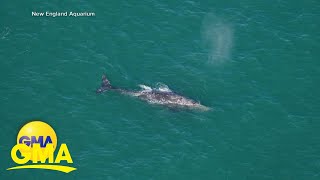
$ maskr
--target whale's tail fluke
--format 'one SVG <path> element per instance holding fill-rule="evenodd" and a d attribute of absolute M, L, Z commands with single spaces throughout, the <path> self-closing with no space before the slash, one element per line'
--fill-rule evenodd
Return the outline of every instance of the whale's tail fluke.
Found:
<path fill-rule="evenodd" d="M 102 93 L 105 91 L 110 90 L 108 89 L 112 89 L 112 87 L 109 80 L 107 79 L 106 75 L 102 75 L 102 80 L 101 87 L 99 87 L 96 91 L 97 94 Z"/>

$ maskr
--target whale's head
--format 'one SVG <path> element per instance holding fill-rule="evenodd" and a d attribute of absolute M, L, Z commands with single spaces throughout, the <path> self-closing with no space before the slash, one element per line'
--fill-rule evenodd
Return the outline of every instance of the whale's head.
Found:
<path fill-rule="evenodd" d="M 190 106 L 194 109 L 196 109 L 202 111 L 207 111 L 211 110 L 211 108 L 203 105 L 199 102 L 194 101 L 193 103 L 192 101 L 192 106 Z"/>
<path fill-rule="evenodd" d="M 190 99 L 184 99 L 181 104 L 186 107 L 188 107 L 192 109 L 203 111 L 207 111 L 211 109 L 212 108 L 207 107 L 203 105 L 198 101 L 197 101 Z"/>

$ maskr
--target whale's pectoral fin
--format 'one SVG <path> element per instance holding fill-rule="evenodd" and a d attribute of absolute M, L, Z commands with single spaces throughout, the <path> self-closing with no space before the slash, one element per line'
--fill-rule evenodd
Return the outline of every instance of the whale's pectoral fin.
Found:
<path fill-rule="evenodd" d="M 101 87 L 96 90 L 96 93 L 101 93 L 108 90 L 109 89 L 113 88 L 112 87 L 109 80 L 107 79 L 106 75 L 102 75 L 102 80 Z"/>

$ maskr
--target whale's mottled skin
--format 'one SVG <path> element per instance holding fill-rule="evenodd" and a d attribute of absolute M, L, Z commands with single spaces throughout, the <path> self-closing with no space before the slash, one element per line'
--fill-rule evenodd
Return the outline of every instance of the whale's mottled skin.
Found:
<path fill-rule="evenodd" d="M 96 90 L 96 94 L 97 92 L 99 94 L 109 90 L 115 91 L 132 96 L 137 97 L 150 103 L 163 105 L 171 107 L 184 107 L 202 110 L 206 111 L 210 109 L 209 108 L 192 99 L 179 95 L 167 89 L 165 90 L 153 89 L 149 87 L 144 85 L 139 85 L 142 89 L 138 91 L 125 90 L 125 89 L 113 87 L 108 80 L 104 74 L 102 77 L 102 82 L 101 87 Z"/>

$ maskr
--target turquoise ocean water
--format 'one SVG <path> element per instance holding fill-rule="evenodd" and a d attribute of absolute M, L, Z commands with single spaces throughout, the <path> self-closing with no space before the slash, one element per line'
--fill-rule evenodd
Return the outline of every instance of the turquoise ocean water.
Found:
<path fill-rule="evenodd" d="M 0 113 L 1 117 L 0 146 L 0 180 L 33 179 L 173 179 L 260 180 L 320 180 L 320 101 L 319 97 L 320 67 L 320 22 L 320 2 L 315 0 L 241 1 L 133 1 L 41 0 L 0 0 Z M 58 136 L 58 143 L 67 143 L 77 170 L 69 174 L 43 170 L 27 170 L 5 171 L 15 165 L 10 156 L 10 150 L 15 145 L 17 134 L 22 125 L 33 119 L 40 119 L 53 126 Z M 112 84 L 125 88 L 138 89 L 138 84 L 154 86 L 160 83 L 167 85 L 174 91 L 200 101 L 204 105 L 211 107 L 213 111 L 203 112 L 171 109 L 148 104 L 137 99 L 111 92 L 96 96 L 94 91 L 100 84 L 100 77 L 106 72 Z M 96 17 L 31 17 L 31 11 L 90 11 L 96 13 Z"/>

